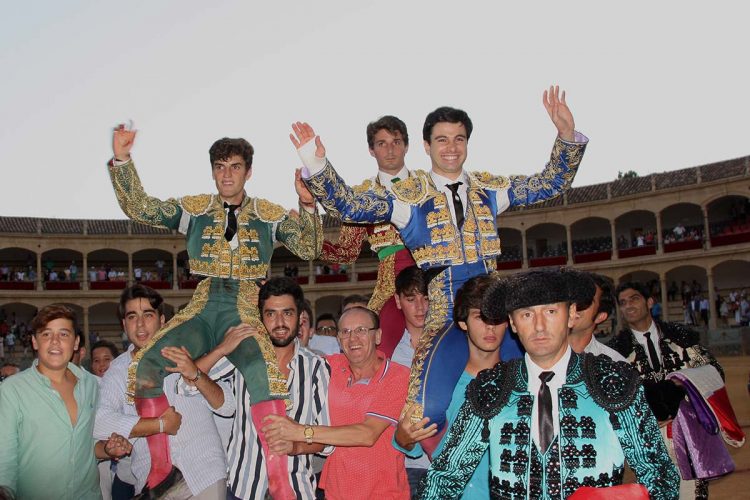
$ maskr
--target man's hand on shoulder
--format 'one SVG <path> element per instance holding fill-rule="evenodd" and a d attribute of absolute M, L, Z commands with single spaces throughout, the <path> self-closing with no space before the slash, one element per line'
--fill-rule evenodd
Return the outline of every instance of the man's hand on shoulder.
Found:
<path fill-rule="evenodd" d="M 260 331 L 257 328 L 247 324 L 240 324 L 240 325 L 229 328 L 225 334 L 224 338 L 218 347 L 222 355 L 226 356 L 232 353 L 242 341 L 256 335 L 261 335 Z"/>

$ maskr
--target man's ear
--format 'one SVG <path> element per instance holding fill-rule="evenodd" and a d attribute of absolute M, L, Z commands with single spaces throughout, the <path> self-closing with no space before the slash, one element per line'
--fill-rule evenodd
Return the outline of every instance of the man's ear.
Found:
<path fill-rule="evenodd" d="M 575 303 L 571 303 L 569 306 L 569 316 L 567 324 L 568 328 L 572 328 L 576 319 L 577 315 L 577 307 Z"/>
<path fill-rule="evenodd" d="M 427 141 L 423 141 L 424 148 L 427 155 L 429 156 L 430 154 L 430 143 Z"/>
<path fill-rule="evenodd" d="M 375 158 L 374 150 L 372 148 L 368 148 L 369 153 L 371 157 Z"/>
<path fill-rule="evenodd" d="M 380 328 L 376 331 L 375 336 L 375 341 L 376 345 L 380 345 L 381 341 L 382 331 Z"/>
<path fill-rule="evenodd" d="M 396 305 L 399 310 L 403 309 L 402 308 L 399 295 L 398 293 L 394 293 L 394 297 Z"/>
<path fill-rule="evenodd" d="M 655 302 L 653 298 L 648 298 L 646 302 L 649 309 L 650 310 L 653 306 Z"/>
<path fill-rule="evenodd" d="M 466 322 L 462 321 L 458 321 L 458 325 L 461 330 L 468 333 L 468 326 Z"/>
<path fill-rule="evenodd" d="M 599 325 L 604 322 L 609 318 L 609 314 L 606 312 L 599 312 L 594 319 L 594 324 L 598 326 Z"/>

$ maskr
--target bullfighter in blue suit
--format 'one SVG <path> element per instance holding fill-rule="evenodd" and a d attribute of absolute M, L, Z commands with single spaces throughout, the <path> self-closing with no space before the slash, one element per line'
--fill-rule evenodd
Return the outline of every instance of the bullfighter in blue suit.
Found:
<path fill-rule="evenodd" d="M 468 357 L 467 337 L 452 322 L 454 294 L 466 280 L 477 275 L 494 271 L 501 248 L 496 217 L 510 207 L 534 205 L 558 196 L 571 185 L 589 139 L 574 130 L 573 116 L 565 102 L 565 92 L 560 96 L 558 87 L 552 87 L 543 95 L 543 103 L 558 131 L 550 159 L 543 172 L 529 176 L 498 176 L 483 172 L 463 171 L 473 123 L 464 111 L 447 107 L 439 108 L 427 116 L 423 129 L 424 148 L 431 159 L 432 169 L 428 172 L 417 170 L 414 175 L 392 186 L 392 192 L 383 194 L 371 190 L 357 193 L 346 185 L 327 160 L 321 139 L 307 123 L 296 123 L 290 136 L 305 166 L 297 175 L 298 184 L 304 182 L 328 213 L 346 222 L 371 224 L 389 222 L 399 229 L 401 237 L 417 263 L 432 279 L 429 286 L 430 305 L 423 335 L 416 350 L 411 373 L 408 400 L 419 404 L 416 416 L 421 418 L 420 412 L 442 427 L 454 387 L 462 372 Z M 505 346 L 503 360 L 520 355 L 518 348 L 513 353 Z"/>

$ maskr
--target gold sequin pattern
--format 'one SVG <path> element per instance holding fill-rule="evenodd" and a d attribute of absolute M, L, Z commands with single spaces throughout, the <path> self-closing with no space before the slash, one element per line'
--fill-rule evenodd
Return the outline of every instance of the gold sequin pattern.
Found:
<path fill-rule="evenodd" d="M 370 191 L 357 194 L 353 192 L 338 175 L 328 161 L 323 170 L 305 181 L 312 194 L 325 208 L 328 213 L 342 219 L 346 220 L 336 206 L 336 203 L 344 204 L 352 211 L 370 214 L 374 221 L 383 221 L 390 210 L 390 205 L 386 197 L 376 195 Z M 329 193 L 328 187 L 333 190 Z"/>
<path fill-rule="evenodd" d="M 293 253 L 303 260 L 315 260 L 320 254 L 322 249 L 323 239 L 323 231 L 321 218 L 317 211 L 310 213 L 302 207 L 299 208 L 299 217 L 286 216 L 282 219 L 277 228 L 277 239 L 282 243 Z"/>
<path fill-rule="evenodd" d="M 214 195 L 202 194 L 201 195 L 185 196 L 179 199 L 181 207 L 191 215 L 198 216 L 206 213 L 213 201 Z"/>
<path fill-rule="evenodd" d="M 273 203 L 264 199 L 256 198 L 254 200 L 254 210 L 260 220 L 267 222 L 273 223 L 281 221 L 286 215 L 287 211 L 281 206 Z"/>
<path fill-rule="evenodd" d="M 179 206 L 177 200 L 171 198 L 165 201 L 146 195 L 132 160 L 127 163 L 119 166 L 110 165 L 109 170 L 112 183 L 118 202 L 127 216 L 133 220 L 155 227 L 175 229 L 180 221 L 177 219 Z"/>
<path fill-rule="evenodd" d="M 325 262 L 343 264 L 349 265 L 355 262 L 359 256 L 363 241 L 367 238 L 367 227 L 361 225 L 343 224 L 340 229 L 338 240 L 336 243 L 325 241 L 322 248 L 320 259 Z"/>
<path fill-rule="evenodd" d="M 369 235 L 370 248 L 376 252 L 383 248 L 395 245 L 402 245 L 403 243 L 398 230 L 392 224 L 379 224 L 374 227 L 372 234 Z"/>
<path fill-rule="evenodd" d="M 395 293 L 395 268 L 396 254 L 394 253 L 381 260 L 378 267 L 377 280 L 372 294 L 367 308 L 378 313 L 383 306 Z"/>

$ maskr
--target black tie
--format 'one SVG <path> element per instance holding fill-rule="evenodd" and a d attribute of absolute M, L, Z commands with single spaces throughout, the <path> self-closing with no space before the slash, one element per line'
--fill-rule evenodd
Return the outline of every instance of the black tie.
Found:
<path fill-rule="evenodd" d="M 459 230 L 462 228 L 464 221 L 464 208 L 462 202 L 458 193 L 459 186 L 463 184 L 462 182 L 458 182 L 451 184 L 446 184 L 446 187 L 448 187 L 452 193 L 452 199 L 454 208 L 456 215 L 456 224 Z"/>
<path fill-rule="evenodd" d="M 644 334 L 647 340 L 647 347 L 649 352 L 649 356 L 651 360 L 651 364 L 655 372 L 661 372 L 661 366 L 657 352 L 654 344 L 651 338 L 650 339 L 651 332 L 647 332 Z"/>
<path fill-rule="evenodd" d="M 539 377 L 541 381 L 541 386 L 538 393 L 538 412 L 539 434 L 539 442 L 541 453 L 544 454 L 552 441 L 554 437 L 554 429 L 552 417 L 552 403 L 551 394 L 547 383 L 552 379 L 555 374 L 554 372 L 542 372 Z"/>
<path fill-rule="evenodd" d="M 223 207 L 228 210 L 228 214 L 227 225 L 224 236 L 227 241 L 231 241 L 236 233 L 237 231 L 237 220 L 235 210 L 241 206 L 239 205 L 234 205 L 224 202 Z"/>

